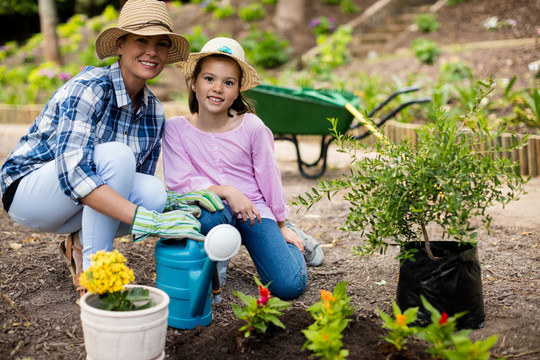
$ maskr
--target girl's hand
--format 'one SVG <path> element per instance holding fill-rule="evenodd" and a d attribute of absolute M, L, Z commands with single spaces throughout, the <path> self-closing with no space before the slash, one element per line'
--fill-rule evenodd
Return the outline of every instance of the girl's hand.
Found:
<path fill-rule="evenodd" d="M 281 226 L 280 229 L 287 243 L 293 244 L 295 246 L 303 253 L 304 249 L 304 246 L 302 241 L 298 236 L 295 231 L 285 226 Z"/>
<path fill-rule="evenodd" d="M 233 186 L 226 186 L 226 190 L 223 194 L 224 196 L 224 200 L 226 200 L 231 208 L 235 216 L 241 215 L 243 223 L 250 221 L 250 226 L 254 226 L 256 219 L 258 223 L 261 223 L 261 216 L 259 211 L 245 195 Z"/>

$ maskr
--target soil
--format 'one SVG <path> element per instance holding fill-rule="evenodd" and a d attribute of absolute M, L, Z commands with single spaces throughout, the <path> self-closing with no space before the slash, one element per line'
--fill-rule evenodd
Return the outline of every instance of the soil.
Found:
<path fill-rule="evenodd" d="M 331 290 L 340 281 L 347 281 L 347 292 L 355 311 L 344 333 L 343 347 L 350 351 L 349 359 L 385 359 L 389 353 L 388 344 L 380 337 L 384 334 L 376 308 L 391 313 L 391 301 L 395 299 L 398 274 L 397 250 L 391 247 L 386 255 L 376 255 L 360 259 L 351 254 L 352 247 L 360 242 L 359 236 L 337 230 L 347 216 L 348 204 L 337 196 L 331 201 L 322 201 L 307 212 L 303 209 L 292 209 L 289 219 L 324 244 L 325 262 L 321 267 L 310 268 L 306 292 L 292 303 L 291 309 L 280 318 L 287 329 L 271 328 L 267 334 L 248 341 L 241 349 L 237 346 L 236 331 L 242 324 L 233 314 L 231 303 L 240 303 L 232 294 L 233 289 L 253 296 L 258 292 L 252 277 L 256 270 L 244 248 L 230 262 L 227 283 L 222 292 L 223 303 L 213 305 L 213 321 L 208 327 L 191 330 L 167 329 L 166 359 L 309 359 L 310 352 L 301 348 L 306 340 L 301 332 L 314 321 L 306 309 L 320 299 L 319 289 Z M 67 269 L 59 256 L 57 245 L 65 236 L 30 231 L 13 222 L 4 211 L 0 211 L 0 359 L 83 359 L 85 355 L 84 341 L 75 292 Z M 491 350 L 492 356 L 531 360 L 540 358 L 540 178 L 533 178 L 527 186 L 528 193 L 506 207 L 494 206 L 487 211 L 493 216 L 490 234 L 476 220 L 486 316 L 485 328 L 472 331 L 471 337 L 476 341 L 498 333 L 498 341 Z M 527 29 L 539 25 L 539 1 L 515 0 L 512 8 L 503 0 L 491 0 L 487 9 L 479 13 L 483 0 L 470 0 L 447 10 L 472 15 L 464 19 L 450 15 L 439 18 L 445 39 L 452 32 L 454 42 L 464 43 L 483 40 L 476 31 L 468 31 L 487 17 L 512 18 L 518 23 L 519 38 L 533 36 Z M 493 48 L 488 51 L 471 51 L 447 56 L 469 56 L 474 64 L 483 63 L 486 70 L 496 74 L 508 68 L 524 78 L 528 73 L 521 65 L 521 58 L 535 60 L 539 58 L 538 46 L 528 45 L 523 47 Z M 135 244 L 119 238 L 114 247 L 124 254 L 135 273 L 136 283 L 155 286 L 154 239 Z M 290 143 L 276 142 L 276 156 L 281 169 L 286 195 L 289 200 L 315 186 L 317 181 L 300 177 Z M 0 129 L 0 163 L 8 156 L 18 138 L 25 133 L 29 125 L 3 125 Z M 368 63 L 360 59 L 355 62 L 357 67 L 391 75 L 396 65 L 412 71 L 432 71 L 407 59 L 398 65 L 393 62 Z M 348 161 L 331 146 L 329 154 L 330 167 L 324 178 L 334 178 L 347 171 Z M 429 359 L 424 341 L 409 343 L 409 351 L 400 355 L 405 359 Z M 316 153 L 317 146 L 308 141 L 301 148 L 307 154 Z M 507 12 L 529 6 L 530 11 Z M 501 29 L 501 38 L 507 39 L 507 29 Z M 493 32 L 487 35 L 489 40 L 499 39 Z M 327 8 L 326 17 L 338 11 Z M 161 165 L 156 173 L 162 177 Z M 507 67 L 508 59 L 514 63 Z"/>

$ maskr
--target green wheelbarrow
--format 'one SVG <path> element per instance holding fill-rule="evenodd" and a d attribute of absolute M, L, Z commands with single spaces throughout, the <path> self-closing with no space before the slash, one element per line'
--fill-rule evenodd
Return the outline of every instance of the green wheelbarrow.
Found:
<path fill-rule="evenodd" d="M 362 123 L 352 124 L 355 117 L 352 112 L 347 109 L 346 105 L 357 108 L 359 104 L 359 98 L 352 93 L 330 90 L 297 89 L 267 85 L 260 85 L 245 92 L 246 99 L 254 100 L 255 110 L 257 114 L 274 134 L 274 139 L 291 141 L 295 147 L 299 171 L 303 177 L 313 179 L 318 178 L 324 174 L 327 164 L 328 147 L 334 139 L 330 132 L 331 125 L 327 118 L 337 118 L 337 131 L 342 134 L 362 125 Z M 304 162 L 300 152 L 298 135 L 316 135 L 321 137 L 320 153 L 318 159 L 312 162 Z M 375 125 L 379 127 L 407 106 L 416 103 L 430 102 L 429 98 L 422 98 L 403 103 L 395 109 L 378 121 Z M 418 87 L 408 87 L 397 91 L 391 95 L 387 99 L 367 115 L 371 117 L 399 94 L 420 90 Z M 361 140 L 371 133 L 369 130 L 354 137 Z M 320 167 L 312 173 L 307 174 L 306 169 L 317 167 Z"/>

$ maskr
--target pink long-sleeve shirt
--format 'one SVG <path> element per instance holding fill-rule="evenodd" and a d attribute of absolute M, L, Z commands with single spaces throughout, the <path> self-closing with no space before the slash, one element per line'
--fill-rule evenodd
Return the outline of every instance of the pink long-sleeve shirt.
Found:
<path fill-rule="evenodd" d="M 207 189 L 213 185 L 232 185 L 242 192 L 257 208 L 263 218 L 268 218 L 278 221 L 285 221 L 289 210 L 287 206 L 279 169 L 274 154 L 273 134 L 255 114 L 246 113 L 240 125 L 231 131 L 220 133 L 205 132 L 196 128 L 183 116 L 170 118 L 165 123 L 163 139 L 163 157 L 165 181 L 168 189 L 181 193 L 198 190 Z"/>

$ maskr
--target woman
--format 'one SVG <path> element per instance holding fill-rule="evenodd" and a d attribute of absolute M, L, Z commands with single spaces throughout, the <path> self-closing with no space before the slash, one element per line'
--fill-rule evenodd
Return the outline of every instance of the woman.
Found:
<path fill-rule="evenodd" d="M 164 185 L 154 174 L 161 147 L 160 143 L 165 119 L 163 106 L 146 86 L 146 81 L 158 76 L 165 65 L 186 59 L 189 54 L 189 42 L 182 36 L 172 32 L 172 22 L 164 3 L 154 0 L 128 0 L 120 12 L 118 26 L 104 30 L 96 39 L 96 51 L 99 59 L 118 55 L 118 61 L 107 67 L 88 67 L 55 92 L 27 134 L 21 138 L 0 172 L 3 206 L 10 216 L 21 225 L 39 231 L 69 234 L 66 240 L 60 243 L 60 249 L 73 277 L 74 284 L 83 295 L 84 291 L 79 285 L 78 278 L 80 273 L 90 266 L 90 255 L 100 250 L 112 251 L 114 237 L 129 234 L 137 236 L 186 237 L 202 240 L 199 223 L 192 214 L 177 210 L 162 214 L 168 198 Z M 203 200 L 212 211 L 222 206 L 219 200 L 206 192 Z"/>

